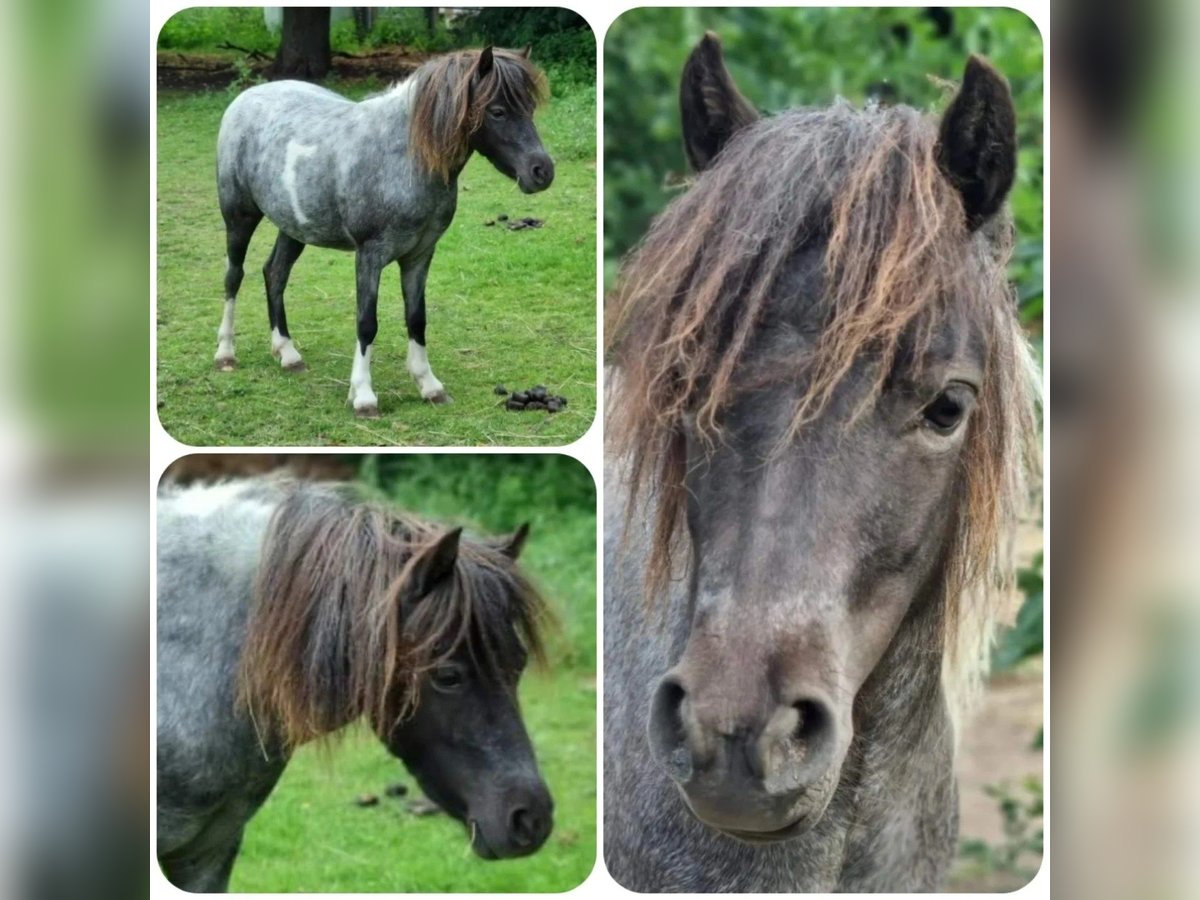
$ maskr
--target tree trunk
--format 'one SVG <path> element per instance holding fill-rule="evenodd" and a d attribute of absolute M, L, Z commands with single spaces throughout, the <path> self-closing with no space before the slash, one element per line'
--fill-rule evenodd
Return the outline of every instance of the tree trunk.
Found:
<path fill-rule="evenodd" d="M 298 8 L 286 7 L 283 11 L 282 34 L 278 53 L 267 74 L 272 80 L 292 78 L 314 81 L 321 80 L 328 74 L 331 64 L 330 29 L 331 8 Z"/>

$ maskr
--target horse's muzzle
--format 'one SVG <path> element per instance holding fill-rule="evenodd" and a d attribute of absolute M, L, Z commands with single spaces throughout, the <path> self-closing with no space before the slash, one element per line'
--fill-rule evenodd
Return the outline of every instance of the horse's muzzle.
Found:
<path fill-rule="evenodd" d="M 533 154 L 531 158 L 518 179 L 518 187 L 526 194 L 536 193 L 544 190 L 550 186 L 554 180 L 555 170 L 554 162 L 550 156 L 544 153 Z"/>
<path fill-rule="evenodd" d="M 701 688 L 699 697 L 693 694 L 683 673 L 678 669 L 664 676 L 652 698 L 648 736 L 653 756 L 682 793 L 691 812 L 703 823 L 740 839 L 752 842 L 785 840 L 807 829 L 820 817 L 836 783 L 845 742 L 830 701 L 818 690 L 799 691 L 769 703 L 749 703 L 739 707 L 732 698 L 714 696 L 715 687 Z"/>
<path fill-rule="evenodd" d="M 500 802 L 484 804 L 477 815 L 468 815 L 472 847 L 479 857 L 490 860 L 520 857 L 534 853 L 542 846 L 552 831 L 553 823 L 553 802 L 544 784 L 539 781 L 536 785 L 506 792 Z"/>

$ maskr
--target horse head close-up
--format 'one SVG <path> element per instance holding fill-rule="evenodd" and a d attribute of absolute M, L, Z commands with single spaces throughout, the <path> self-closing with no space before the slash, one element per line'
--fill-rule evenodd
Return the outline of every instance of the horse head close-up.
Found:
<path fill-rule="evenodd" d="M 286 371 L 301 372 L 307 368 L 290 335 L 283 297 L 293 266 L 307 245 L 355 252 L 357 341 L 350 373 L 348 402 L 359 417 L 378 417 L 379 402 L 371 380 L 371 356 L 378 329 L 377 303 L 382 271 L 393 262 L 399 264 L 408 336 L 407 367 L 423 399 L 436 405 L 450 402 L 450 396 L 432 370 L 426 346 L 426 283 L 435 248 L 456 214 L 459 175 L 476 151 L 527 194 L 543 191 L 554 181 L 555 167 L 533 123 L 534 110 L 547 98 L 546 77 L 530 61 L 528 48 L 516 52 L 490 47 L 435 56 L 391 89 L 358 102 L 304 81 L 279 81 L 252 87 L 239 94 L 223 114 L 217 142 L 217 186 L 227 245 L 224 313 L 218 332 L 215 366 L 220 372 L 236 369 L 234 338 L 235 309 L 249 242 L 264 216 L 279 229 L 274 247 L 263 268 L 272 352 Z"/>
<path fill-rule="evenodd" d="M 164 490 L 158 503 L 158 859 L 169 881 L 191 891 L 225 891 L 248 822 L 271 793 L 297 748 L 329 737 L 361 718 L 408 770 L 430 802 L 465 826 L 472 851 L 488 860 L 525 856 L 539 850 L 551 832 L 554 807 L 518 706 L 517 684 L 530 659 L 542 659 L 543 602 L 517 563 L 528 528 L 492 540 L 467 539 L 461 529 L 439 526 L 353 497 L 346 488 L 269 479 L 252 479 Z"/>
<path fill-rule="evenodd" d="M 709 32 L 693 49 L 683 69 L 679 95 L 685 151 L 695 178 L 663 211 L 625 262 L 608 305 L 605 639 L 605 849 L 608 868 L 622 885 L 640 891 L 912 891 L 937 889 L 956 853 L 958 812 L 953 763 L 961 716 L 984 670 L 994 619 L 1013 591 L 1012 533 L 1028 505 L 1037 458 L 1037 376 L 1006 274 L 1014 228 L 1005 204 L 1017 169 L 1016 115 L 1006 78 L 982 57 L 970 56 L 952 99 L 934 116 L 904 105 L 853 107 L 845 101 L 762 116 L 733 82 L 717 36 Z"/>

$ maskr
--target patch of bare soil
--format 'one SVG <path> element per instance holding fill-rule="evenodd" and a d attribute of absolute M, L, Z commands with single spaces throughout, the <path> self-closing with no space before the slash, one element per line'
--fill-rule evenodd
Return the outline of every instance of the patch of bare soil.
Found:
<path fill-rule="evenodd" d="M 981 839 L 992 845 L 1004 843 L 1003 821 L 997 800 L 984 792 L 985 786 L 1007 784 L 1022 801 L 1029 799 L 1022 786 L 1029 776 L 1041 777 L 1043 770 L 1043 750 L 1034 746 L 1034 739 L 1043 722 L 1043 669 L 1039 660 L 1016 671 L 992 678 L 982 704 L 974 718 L 965 725 L 958 760 L 958 779 L 960 803 L 960 834 L 962 839 Z M 1014 873 L 970 871 L 961 866 L 952 876 L 946 889 L 952 891 L 1008 891 L 1022 887 L 1026 879 Z M 1037 861 L 1026 856 L 1022 863 L 1036 869 Z"/>
<path fill-rule="evenodd" d="M 157 57 L 157 85 L 160 90 L 193 91 L 223 89 L 241 77 L 265 79 L 273 58 L 263 54 L 221 54 L 158 52 Z M 429 54 L 397 46 L 356 54 L 334 53 L 331 75 L 340 81 L 361 81 L 371 79 L 383 82 L 403 80 L 429 58 Z"/>

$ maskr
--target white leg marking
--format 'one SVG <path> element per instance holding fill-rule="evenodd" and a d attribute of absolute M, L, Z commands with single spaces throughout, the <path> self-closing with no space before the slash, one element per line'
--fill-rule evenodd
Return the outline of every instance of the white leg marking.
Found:
<path fill-rule="evenodd" d="M 304 365 L 300 354 L 296 349 L 290 337 L 283 337 L 279 332 L 278 328 L 274 328 L 271 334 L 271 342 L 272 352 L 280 361 L 282 367 L 286 369 L 294 369 Z"/>
<path fill-rule="evenodd" d="M 300 207 L 299 196 L 296 181 L 296 168 L 299 161 L 314 154 L 318 148 L 314 145 L 305 145 L 289 139 L 285 152 L 284 168 L 282 178 L 284 187 L 288 194 L 292 205 L 292 211 L 298 224 L 303 225 L 308 223 L 309 219 Z"/>
<path fill-rule="evenodd" d="M 351 373 L 349 398 L 357 414 L 375 414 L 378 410 L 378 400 L 372 388 L 370 369 L 372 350 L 372 345 L 368 345 L 364 354 L 356 341 L 355 354 Z"/>
<path fill-rule="evenodd" d="M 410 339 L 408 344 L 407 367 L 410 374 L 416 381 L 422 397 L 427 400 L 439 395 L 445 396 L 443 384 L 434 375 L 428 361 L 426 348 Z"/>
<path fill-rule="evenodd" d="M 234 338 L 234 324 L 235 302 L 234 298 L 226 298 L 222 320 L 218 332 L 218 346 L 214 359 L 219 367 L 232 367 L 235 361 Z"/>

